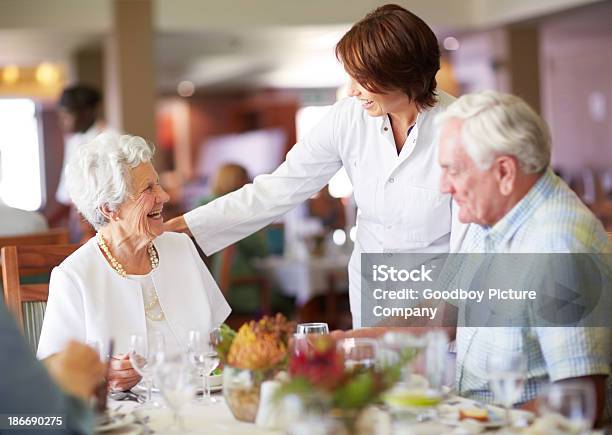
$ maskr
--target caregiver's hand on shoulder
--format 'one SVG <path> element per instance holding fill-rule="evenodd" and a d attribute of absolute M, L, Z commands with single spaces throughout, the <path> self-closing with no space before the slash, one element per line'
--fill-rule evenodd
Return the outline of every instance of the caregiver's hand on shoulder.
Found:
<path fill-rule="evenodd" d="M 109 386 L 111 391 L 126 391 L 130 389 L 140 381 L 141 377 L 132 366 L 129 358 L 129 354 L 123 355 L 114 355 L 112 358 L 108 375 L 109 379 Z"/>
<path fill-rule="evenodd" d="M 184 233 L 192 237 L 191 231 L 189 229 L 183 216 L 182 215 L 163 223 L 163 227 L 165 232 L 175 232 Z"/>

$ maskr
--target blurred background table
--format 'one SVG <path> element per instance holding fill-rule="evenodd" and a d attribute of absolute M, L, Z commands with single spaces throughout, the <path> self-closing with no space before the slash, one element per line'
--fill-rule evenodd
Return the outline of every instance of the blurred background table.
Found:
<path fill-rule="evenodd" d="M 274 256 L 258 259 L 254 262 L 256 268 L 262 272 L 273 287 L 278 288 L 283 294 L 295 298 L 297 314 L 300 321 L 325 321 L 333 328 L 350 327 L 345 318 L 351 314 L 348 308 L 348 276 L 347 267 L 350 255 L 342 253 L 337 255 L 318 257 L 314 256 L 302 259 Z"/>

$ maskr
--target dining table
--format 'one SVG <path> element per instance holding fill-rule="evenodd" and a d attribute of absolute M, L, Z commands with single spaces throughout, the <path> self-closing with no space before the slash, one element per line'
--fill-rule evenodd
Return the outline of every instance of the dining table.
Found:
<path fill-rule="evenodd" d="M 315 256 L 309 256 L 302 258 L 283 256 L 271 256 L 260 259 L 255 259 L 254 266 L 265 275 L 272 285 L 287 296 L 294 297 L 299 308 L 316 296 L 326 294 L 330 289 L 330 278 L 334 278 L 336 291 L 346 290 L 348 286 L 347 268 L 350 256 L 346 253 L 336 253 L 335 255 Z"/>
<path fill-rule="evenodd" d="M 313 431 L 288 432 L 278 429 L 268 429 L 252 423 L 242 422 L 235 419 L 221 394 L 217 393 L 212 396 L 217 400 L 213 403 L 202 404 L 195 400 L 186 405 L 181 412 L 185 431 L 171 433 L 231 435 L 281 435 L 287 433 L 306 433 L 313 435 L 319 432 Z M 458 435 L 508 433 L 503 426 L 486 427 L 470 420 L 455 422 L 442 421 L 438 418 L 434 417 L 408 421 L 392 416 L 388 409 L 373 406 L 369 411 L 368 420 L 372 435 L 409 435 L 442 434 Z M 165 435 L 176 429 L 171 410 L 163 404 L 163 399 L 159 393 L 153 393 L 153 400 L 161 405 L 156 408 L 145 408 L 137 402 L 109 400 L 108 407 L 111 413 L 125 415 L 126 424 L 116 428 L 99 432 L 108 435 Z M 543 419 L 526 418 L 530 414 L 526 411 L 514 410 L 514 420 L 524 419 L 524 427 L 520 429 L 513 428 L 512 434 L 536 435 L 561 434 L 558 432 L 545 432 L 546 427 L 551 424 Z M 450 395 L 440 406 L 452 407 L 467 406 L 484 406 L 502 415 L 503 410 L 468 399 Z M 603 435 L 604 431 L 592 431 L 589 435 Z"/>

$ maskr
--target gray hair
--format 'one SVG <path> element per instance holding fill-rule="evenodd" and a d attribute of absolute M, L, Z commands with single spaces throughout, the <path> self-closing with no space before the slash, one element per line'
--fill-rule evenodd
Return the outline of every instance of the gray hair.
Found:
<path fill-rule="evenodd" d="M 66 169 L 67 185 L 70 196 L 79 211 L 92 225 L 97 230 L 109 222 L 100 209 L 105 206 L 112 210 L 116 210 L 124 201 L 132 189 L 131 169 L 143 163 L 150 162 L 154 153 L 154 147 L 146 142 L 142 137 L 104 133 L 99 135 L 90 142 L 82 145 L 75 152 Z"/>
<path fill-rule="evenodd" d="M 458 119 L 463 121 L 461 132 L 461 138 L 467 153 L 481 170 L 489 169 L 497 156 L 504 155 L 510 155 L 516 157 L 520 167 L 526 174 L 541 172 L 550 164 L 551 154 L 551 144 L 549 131 L 544 121 L 530 106 L 519 97 L 492 91 L 485 91 L 478 93 L 464 95 L 451 104 L 445 111 L 437 117 L 436 122 L 440 125 L 450 119 Z"/>

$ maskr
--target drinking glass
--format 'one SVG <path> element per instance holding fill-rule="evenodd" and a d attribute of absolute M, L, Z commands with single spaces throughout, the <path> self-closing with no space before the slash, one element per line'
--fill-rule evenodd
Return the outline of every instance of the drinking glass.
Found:
<path fill-rule="evenodd" d="M 344 357 L 344 366 L 347 371 L 357 371 L 366 370 L 374 367 L 376 363 L 378 355 L 378 344 L 376 340 L 368 338 L 348 338 L 338 341 L 337 346 L 338 351 L 342 353 Z"/>
<path fill-rule="evenodd" d="M 487 368 L 489 380 L 489 384 L 494 396 L 496 402 L 504 406 L 506 417 L 506 424 L 512 427 L 511 408 L 520 398 L 522 394 L 527 373 L 527 358 L 522 352 L 512 352 L 510 353 L 502 353 L 490 355 L 487 360 Z"/>
<path fill-rule="evenodd" d="M 172 432 L 182 434 L 187 433 L 181 413 L 184 406 L 191 401 L 195 394 L 195 386 L 192 380 L 192 367 L 183 354 L 177 354 L 167 358 L 163 361 L 155 372 L 156 383 L 159 387 L 161 393 L 169 408 L 172 410 L 174 422 L 169 430 Z"/>
<path fill-rule="evenodd" d="M 301 323 L 297 325 L 296 332 L 298 335 L 321 334 L 329 334 L 329 328 L 327 323 L 321 322 L 315 322 L 311 323 Z"/>
<path fill-rule="evenodd" d="M 567 382 L 554 383 L 547 387 L 539 403 L 541 414 L 552 413 L 563 416 L 570 422 L 573 430 L 579 433 L 588 433 L 595 421 L 596 415 L 596 394 L 593 385 L 584 381 L 565 381 Z"/>
<path fill-rule="evenodd" d="M 297 325 L 294 337 L 293 351 L 295 355 L 309 352 L 313 349 L 312 344 L 312 340 L 317 336 L 329 334 L 329 328 L 326 322 L 317 322 L 315 323 L 301 323 Z"/>
<path fill-rule="evenodd" d="M 132 366 L 142 377 L 146 387 L 147 393 L 145 403 L 152 405 L 152 386 L 154 374 L 156 369 L 164 359 L 165 347 L 164 338 L 161 333 L 156 333 L 149 336 L 142 334 L 132 334 L 130 338 L 129 359 Z"/>
<path fill-rule="evenodd" d="M 193 330 L 189 331 L 187 349 L 187 355 L 190 362 L 197 370 L 198 376 L 202 378 L 202 383 L 203 393 L 206 392 L 206 396 L 202 398 L 202 403 L 212 403 L 210 388 L 208 380 L 208 376 L 216 369 L 219 364 L 219 357 L 214 346 L 218 341 L 219 337 L 217 333 L 218 329 L 213 329 L 210 333 L 206 334 L 198 330 Z"/>

